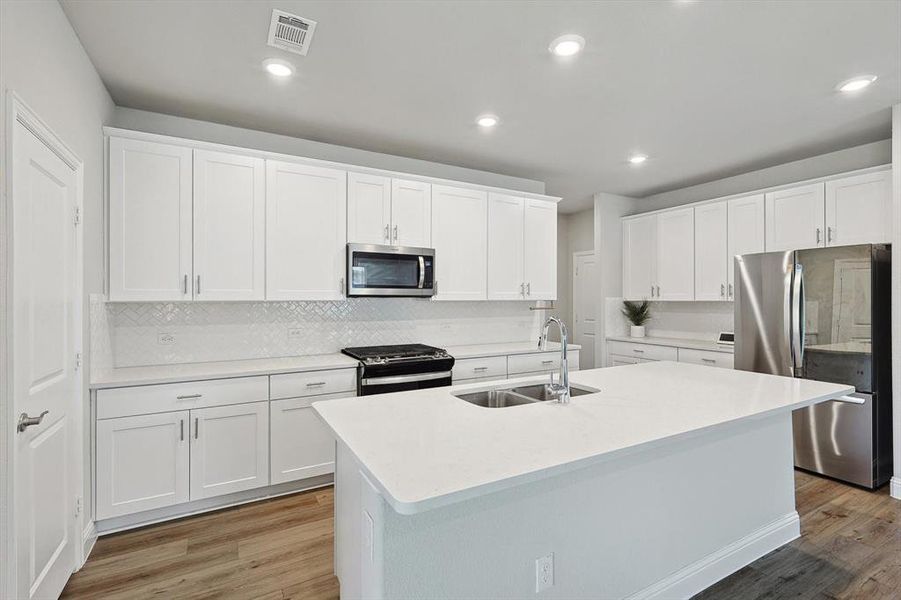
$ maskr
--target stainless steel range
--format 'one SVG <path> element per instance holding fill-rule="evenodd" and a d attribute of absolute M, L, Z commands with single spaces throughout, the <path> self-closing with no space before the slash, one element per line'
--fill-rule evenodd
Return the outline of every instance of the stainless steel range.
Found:
<path fill-rule="evenodd" d="M 455 359 L 443 349 L 420 344 L 407 344 L 345 348 L 341 352 L 360 361 L 358 369 L 357 394 L 362 395 L 369 395 L 392 392 L 452 385 L 452 370 Z"/>

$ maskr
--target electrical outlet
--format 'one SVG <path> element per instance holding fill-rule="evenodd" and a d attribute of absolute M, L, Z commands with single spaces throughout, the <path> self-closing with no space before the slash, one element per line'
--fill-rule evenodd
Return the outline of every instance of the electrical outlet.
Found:
<path fill-rule="evenodd" d="M 287 336 L 289 340 L 300 340 L 303 336 L 303 328 L 292 328 L 287 328 Z"/>
<path fill-rule="evenodd" d="M 162 332 L 158 333 L 158 344 L 163 345 L 170 345 L 175 344 L 176 340 L 174 334 Z"/>
<path fill-rule="evenodd" d="M 535 560 L 536 574 L 536 594 L 553 586 L 554 584 L 554 553 L 549 554 Z"/>

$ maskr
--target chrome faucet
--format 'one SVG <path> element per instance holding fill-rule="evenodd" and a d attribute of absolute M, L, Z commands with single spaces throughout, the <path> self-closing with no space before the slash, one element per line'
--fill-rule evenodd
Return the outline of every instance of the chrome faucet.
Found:
<path fill-rule="evenodd" d="M 556 397 L 557 402 L 562 403 L 569 403 L 570 399 L 570 389 L 567 352 L 568 350 L 568 333 L 565 323 L 561 320 L 555 317 L 549 317 L 544 324 L 542 334 L 540 340 L 540 350 L 546 350 L 547 346 L 548 329 L 551 323 L 556 323 L 560 331 L 561 345 L 561 354 L 559 374 L 559 383 L 555 382 L 553 372 L 550 376 L 550 389 Z"/>

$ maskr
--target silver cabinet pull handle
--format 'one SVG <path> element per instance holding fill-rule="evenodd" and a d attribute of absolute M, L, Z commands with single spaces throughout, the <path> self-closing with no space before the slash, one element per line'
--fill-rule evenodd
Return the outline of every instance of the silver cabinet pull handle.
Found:
<path fill-rule="evenodd" d="M 643 354 L 644 352 L 644 350 L 637 349 L 633 349 L 633 352 L 636 353 Z"/>
<path fill-rule="evenodd" d="M 188 276 L 186 273 L 183 278 L 183 294 L 186 295 L 188 294 Z"/>
<path fill-rule="evenodd" d="M 395 225 L 393 231 L 394 237 L 394 241 L 397 242 L 398 238 L 398 227 L 399 226 Z"/>
<path fill-rule="evenodd" d="M 827 242 L 830 243 L 833 241 L 833 229 L 830 225 L 827 228 Z"/>
<path fill-rule="evenodd" d="M 721 297 L 725 297 L 726 293 L 725 284 L 721 284 Z"/>
<path fill-rule="evenodd" d="M 730 283 L 728 285 L 728 296 L 731 297 L 729 298 L 734 297 L 734 292 L 733 285 L 734 284 Z"/>
<path fill-rule="evenodd" d="M 654 287 L 652 284 L 650 287 L 650 295 L 652 299 L 654 296 Z"/>
<path fill-rule="evenodd" d="M 485 371 L 489 368 L 483 366 L 481 367 L 477 367 L 473 368 L 473 372 L 480 372 Z"/>
<path fill-rule="evenodd" d="M 179 395 L 175 398 L 178 400 L 194 399 L 203 397 L 201 396 L 203 395 L 198 393 L 196 394 L 183 395 Z"/>
<path fill-rule="evenodd" d="M 198 296 L 201 292 L 201 287 L 200 283 L 201 279 L 200 275 L 196 275 L 196 293 Z"/>
<path fill-rule="evenodd" d="M 821 240 L 821 230 L 818 226 L 816 229 L 816 243 L 819 244 Z"/>
<path fill-rule="evenodd" d="M 184 441 L 184 419 L 180 419 L 180 441 Z"/>
<path fill-rule="evenodd" d="M 386 224 L 385 226 L 384 237 L 386 241 L 390 241 L 390 225 Z"/>
<path fill-rule="evenodd" d="M 40 424 L 45 416 L 50 412 L 46 410 L 36 417 L 29 417 L 27 413 L 21 413 L 18 420 L 17 429 L 18 432 L 24 432 L 28 427 Z"/>
<path fill-rule="evenodd" d="M 520 295 L 524 297 L 525 295 L 525 284 L 524 282 L 520 284 Z"/>
<path fill-rule="evenodd" d="M 195 417 L 194 438 L 198 440 L 199 434 L 199 418 Z"/>
<path fill-rule="evenodd" d="M 526 282 L 526 295 L 531 296 L 531 285 L 529 281 L 527 284 Z"/>
<path fill-rule="evenodd" d="M 706 363 L 716 364 L 714 363 L 717 362 L 713 359 L 707 358 L 702 358 L 701 360 Z"/>
<path fill-rule="evenodd" d="M 338 291 L 342 293 L 346 290 L 344 290 L 345 284 L 345 280 L 342 276 L 340 279 L 339 277 L 339 289 Z"/>
<path fill-rule="evenodd" d="M 316 382 L 308 383 L 307 382 L 306 387 L 318 387 L 326 385 L 326 382 L 322 381 L 323 382 Z"/>
<path fill-rule="evenodd" d="M 541 364 L 552 364 L 555 362 L 552 360 L 545 360 L 541 361 Z"/>
<path fill-rule="evenodd" d="M 660 298 L 660 287 L 658 284 L 656 287 L 656 294 L 657 298 Z"/>

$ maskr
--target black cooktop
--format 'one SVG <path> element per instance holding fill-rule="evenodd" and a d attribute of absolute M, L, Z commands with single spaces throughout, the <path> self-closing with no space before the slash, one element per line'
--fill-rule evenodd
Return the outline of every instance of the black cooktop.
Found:
<path fill-rule="evenodd" d="M 360 360 L 379 358 L 386 359 L 396 359 L 401 358 L 405 359 L 420 358 L 427 359 L 446 356 L 446 351 L 443 349 L 421 344 L 402 344 L 400 345 L 388 345 L 344 348 L 341 352 L 347 355 Z"/>

